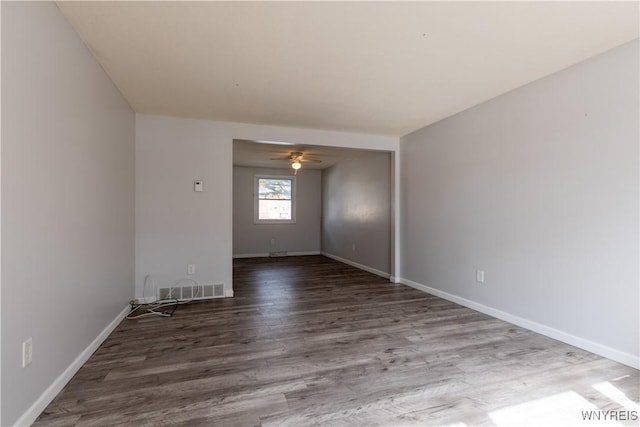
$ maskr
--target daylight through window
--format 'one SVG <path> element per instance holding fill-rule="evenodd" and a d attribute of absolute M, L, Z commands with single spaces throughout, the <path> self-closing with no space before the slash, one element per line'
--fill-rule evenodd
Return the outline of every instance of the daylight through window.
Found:
<path fill-rule="evenodd" d="M 257 221 L 262 222 L 293 222 L 295 217 L 294 214 L 294 177 L 256 177 L 257 191 Z"/>

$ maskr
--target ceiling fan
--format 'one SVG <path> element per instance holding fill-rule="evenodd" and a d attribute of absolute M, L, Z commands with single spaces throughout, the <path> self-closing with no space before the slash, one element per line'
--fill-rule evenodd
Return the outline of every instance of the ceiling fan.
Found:
<path fill-rule="evenodd" d="M 303 152 L 294 151 L 290 153 L 290 155 L 282 157 L 271 158 L 270 160 L 285 160 L 289 161 L 291 166 L 294 170 L 294 174 L 297 174 L 297 172 L 301 167 L 303 163 L 310 162 L 317 163 L 321 163 L 322 161 L 317 159 L 313 159 L 305 157 Z"/>

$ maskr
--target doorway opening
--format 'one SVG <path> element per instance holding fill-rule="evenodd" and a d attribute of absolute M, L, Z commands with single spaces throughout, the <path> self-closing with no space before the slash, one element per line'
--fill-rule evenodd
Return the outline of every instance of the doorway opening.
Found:
<path fill-rule="evenodd" d="M 396 266 L 394 260 L 396 231 L 394 206 L 395 190 L 395 153 L 388 151 L 325 146 L 304 145 L 293 143 L 273 143 L 248 140 L 233 140 L 233 258 L 323 255 L 392 280 Z"/>

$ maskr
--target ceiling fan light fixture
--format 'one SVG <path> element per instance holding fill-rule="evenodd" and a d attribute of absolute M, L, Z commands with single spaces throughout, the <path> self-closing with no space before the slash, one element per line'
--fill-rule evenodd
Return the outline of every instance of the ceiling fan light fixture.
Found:
<path fill-rule="evenodd" d="M 301 163 L 297 160 L 295 160 L 295 161 L 291 163 L 291 167 L 295 170 L 297 170 L 301 168 Z"/>

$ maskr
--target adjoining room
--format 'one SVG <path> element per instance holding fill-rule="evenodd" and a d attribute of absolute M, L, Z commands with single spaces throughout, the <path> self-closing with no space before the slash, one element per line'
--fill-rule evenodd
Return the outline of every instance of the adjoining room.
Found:
<path fill-rule="evenodd" d="M 281 142 L 277 144 L 234 140 L 233 217 L 233 258 L 314 255 L 322 254 L 390 279 L 393 253 L 392 227 L 393 175 L 392 157 L 390 152 L 325 146 L 312 146 Z M 271 183 L 287 183 L 287 195 L 282 197 L 262 186 Z M 275 212 L 271 215 L 260 207 L 275 209 L 276 204 L 286 209 L 286 213 Z M 267 200 L 283 198 L 281 202 Z"/>

